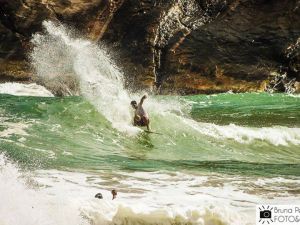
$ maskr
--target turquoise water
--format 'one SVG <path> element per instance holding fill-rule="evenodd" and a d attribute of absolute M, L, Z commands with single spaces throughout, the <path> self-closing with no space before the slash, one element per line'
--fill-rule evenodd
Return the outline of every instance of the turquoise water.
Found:
<path fill-rule="evenodd" d="M 80 97 L 49 98 L 37 97 L 20 97 L 5 95 L 1 95 L 0 104 L 3 123 L 1 127 L 2 132 L 10 126 L 5 123 L 26 124 L 25 135 L 12 134 L 7 137 L 1 137 L 0 149 L 23 166 L 31 168 L 79 170 L 121 170 L 144 171 L 159 171 L 164 170 L 179 171 L 184 170 L 214 172 L 230 174 L 259 175 L 266 176 L 291 175 L 300 176 L 300 160 L 299 135 L 300 117 L 300 98 L 293 97 L 283 94 L 222 94 L 210 96 L 202 95 L 185 97 L 181 97 L 177 100 L 191 106 L 191 111 L 185 115 L 162 115 L 155 113 L 155 109 L 150 109 L 152 129 L 164 135 L 143 133 L 133 136 L 129 136 L 114 129 L 111 125 L 91 104 Z M 191 120 L 200 132 L 182 122 L 183 117 Z M 152 98 L 167 101 L 170 97 L 157 97 Z M 219 126 L 217 131 L 210 127 L 215 125 Z M 275 141 L 282 138 L 283 144 Z M 251 132 L 257 132 L 253 138 Z M 213 133 L 206 136 L 204 132 Z M 244 127 L 249 130 L 243 131 Z"/>
<path fill-rule="evenodd" d="M 202 224 L 203 219 L 205 224 L 254 224 L 254 213 L 255 205 L 264 202 L 275 204 L 296 203 L 300 201 L 299 180 L 300 172 L 300 122 L 299 118 L 300 98 L 283 94 L 236 94 L 202 95 L 184 97 L 164 96 L 150 96 L 144 104 L 150 115 L 152 129 L 162 134 L 150 134 L 141 131 L 133 135 L 119 131 L 92 105 L 82 97 L 37 97 L 0 95 L 0 148 L 6 159 L 1 163 L 0 190 L 7 197 L 6 204 L 24 214 L 27 222 L 16 220 L 15 224 L 31 224 L 33 217 L 42 225 L 46 221 L 53 221 L 57 224 L 91 224 L 122 224 Z M 100 190 L 107 199 L 111 188 L 115 188 L 119 191 L 118 204 L 95 202 L 92 196 Z M 0 213 L 12 219 L 11 211 L 2 213 L 0 206 Z M 196 217 L 189 217 L 189 210 L 195 210 Z M 23 184 L 24 174 L 31 179 Z M 158 218 L 155 213 L 158 209 L 163 211 Z M 15 195 L 22 196 L 20 200 L 13 200 Z M 49 205 L 55 205 L 55 210 L 49 209 Z M 176 217 L 167 216 L 171 211 Z M 38 211 L 25 207 L 36 207 Z M 63 208 L 61 201 L 67 202 Z M 173 106 L 163 110 L 169 104 Z M 30 202 L 24 205 L 23 201 Z"/>
<path fill-rule="evenodd" d="M 132 99 L 138 100 L 144 93 L 132 93 L 124 88 L 123 72 L 115 66 L 105 48 L 82 38 L 72 36 L 70 30 L 61 24 L 44 21 L 44 32 L 33 35 L 29 58 L 36 79 L 50 91 L 73 96 L 69 97 L 55 97 L 43 87 L 35 84 L 0 83 L 0 118 L 0 224 L 15 225 L 155 225 L 255 225 L 255 206 L 263 204 L 300 204 L 300 100 L 299 95 L 256 93 L 183 96 L 162 96 L 150 95 L 145 101 L 144 106 L 150 116 L 152 130 L 161 134 L 150 134 L 132 125 L 133 111 L 129 104 Z M 118 191 L 117 199 L 112 201 L 110 192 L 113 188 Z M 103 200 L 93 198 L 98 191 L 102 193 Z M 3 94 L 8 93 L 22 96 Z"/>

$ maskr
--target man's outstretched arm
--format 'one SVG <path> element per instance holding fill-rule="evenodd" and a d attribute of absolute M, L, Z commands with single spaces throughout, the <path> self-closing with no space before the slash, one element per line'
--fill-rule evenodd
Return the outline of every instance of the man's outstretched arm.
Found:
<path fill-rule="evenodd" d="M 142 105 L 144 101 L 147 97 L 147 95 L 145 95 L 141 98 L 140 103 L 140 105 Z"/>

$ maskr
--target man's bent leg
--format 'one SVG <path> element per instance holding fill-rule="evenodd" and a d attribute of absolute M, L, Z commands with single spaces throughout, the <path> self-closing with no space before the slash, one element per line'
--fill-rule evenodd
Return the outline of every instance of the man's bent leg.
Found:
<path fill-rule="evenodd" d="M 148 131 L 150 131 L 149 122 L 150 124 L 149 118 L 146 117 L 142 117 L 141 121 L 142 119 L 142 126 L 146 126 Z"/>

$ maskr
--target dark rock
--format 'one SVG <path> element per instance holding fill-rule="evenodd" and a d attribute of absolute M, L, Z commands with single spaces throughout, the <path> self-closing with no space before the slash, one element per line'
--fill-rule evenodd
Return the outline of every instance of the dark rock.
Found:
<path fill-rule="evenodd" d="M 114 45 L 116 50 L 122 53 L 118 60 L 126 72 L 136 83 L 151 86 L 156 83 L 162 92 L 178 91 L 184 93 L 215 92 L 232 90 L 237 91 L 252 91 L 263 90 L 272 72 L 278 71 L 280 67 L 285 64 L 285 50 L 290 44 L 295 42 L 300 35 L 300 23 L 299 2 L 295 0 L 257 0 L 213 1 L 187 1 L 183 0 L 171 1 L 147 1 L 127 0 L 116 13 L 109 27 L 104 36 L 104 40 Z M 294 76 L 291 72 L 287 76 Z"/>
<path fill-rule="evenodd" d="M 300 81 L 300 37 L 299 37 L 296 42 L 287 47 L 286 52 L 287 68 L 287 71 L 294 77 L 299 81 Z"/>
<path fill-rule="evenodd" d="M 103 40 L 115 54 L 114 58 L 118 65 L 123 69 L 128 81 L 128 86 L 134 89 L 145 88 L 156 89 L 162 93 L 206 93 L 221 92 L 230 90 L 238 92 L 264 90 L 268 82 L 273 79 L 272 74 L 281 70 L 291 79 L 295 78 L 299 81 L 299 72 L 300 2 L 296 0 L 124 0 L 92 0 L 88 1 L 80 0 L 0 0 L 0 75 L 3 80 L 7 78 L 26 80 L 33 76 L 27 61 L 27 54 L 31 47 L 29 41 L 33 33 L 41 31 L 41 25 L 44 20 L 60 21 L 67 24 L 94 41 Z"/>
<path fill-rule="evenodd" d="M 118 2 L 110 5 L 108 0 L 95 0 L 85 1 L 63 0 L 47 0 L 43 1 L 37 0 L 0 0 L 0 40 L 0 76 L 3 78 L 12 76 L 17 79 L 20 78 L 20 80 L 32 78 L 32 73 L 29 69 L 29 65 L 27 57 L 30 47 L 30 40 L 33 34 L 42 30 L 42 22 L 45 20 L 60 21 L 72 27 L 74 27 L 82 33 L 88 35 L 86 36 L 93 40 L 98 40 L 101 36 L 105 29 L 104 28 L 110 20 L 113 13 L 118 7 Z M 11 65 L 18 65 L 17 67 L 9 66 Z"/>

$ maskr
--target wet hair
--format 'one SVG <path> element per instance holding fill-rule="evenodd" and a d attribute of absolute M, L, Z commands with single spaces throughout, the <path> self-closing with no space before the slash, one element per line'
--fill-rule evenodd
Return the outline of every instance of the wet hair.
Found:
<path fill-rule="evenodd" d="M 95 198 L 102 199 L 103 199 L 103 197 L 101 193 L 97 193 L 95 196 Z"/>
<path fill-rule="evenodd" d="M 131 100 L 131 105 L 135 104 L 136 106 L 137 103 L 134 99 L 132 102 Z"/>

